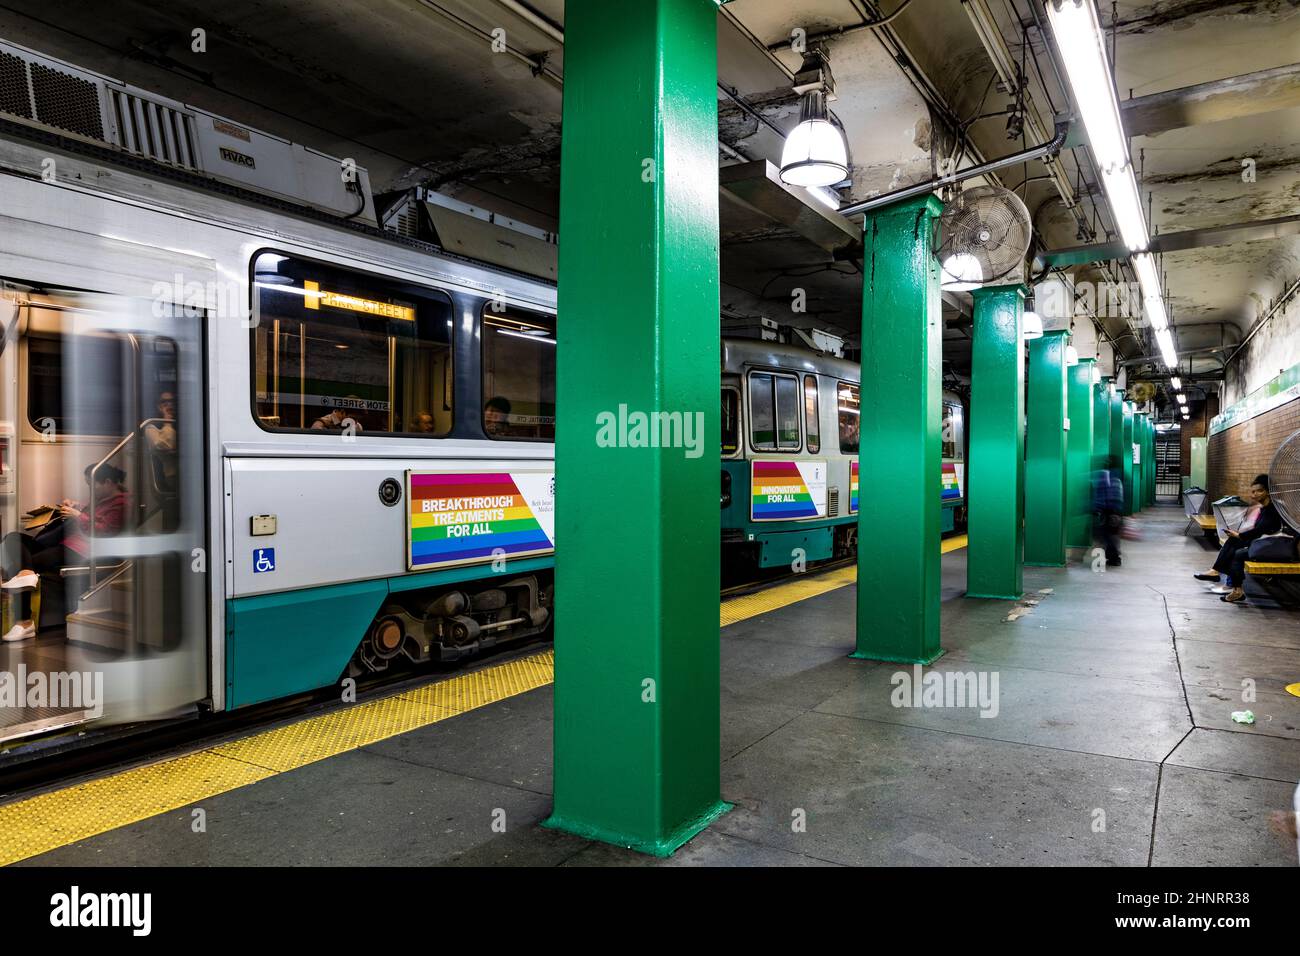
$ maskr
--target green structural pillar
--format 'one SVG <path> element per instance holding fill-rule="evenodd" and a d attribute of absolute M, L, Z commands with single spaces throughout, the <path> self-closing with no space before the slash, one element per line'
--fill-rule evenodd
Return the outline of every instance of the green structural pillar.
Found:
<path fill-rule="evenodd" d="M 1104 469 L 1110 456 L 1111 390 L 1109 379 L 1104 379 L 1093 389 L 1093 426 L 1094 432 L 1093 469 Z"/>
<path fill-rule="evenodd" d="M 1148 504 L 1148 488 L 1150 464 L 1150 459 L 1148 451 L 1148 416 L 1144 413 L 1135 413 L 1135 443 L 1139 460 L 1136 466 L 1134 495 L 1135 499 L 1134 512 L 1142 511 Z"/>
<path fill-rule="evenodd" d="M 877 507 L 860 508 L 857 595 L 857 639 L 854 657 L 899 662 L 928 663 L 941 656 L 939 620 L 940 573 L 941 437 L 940 433 L 942 325 L 938 267 L 931 250 L 932 225 L 943 208 L 936 198 L 928 196 L 886 207 L 867 217 L 864 226 L 864 281 L 861 356 L 860 488 L 883 499 Z M 871 543 L 888 542 L 887 555 Z"/>
<path fill-rule="evenodd" d="M 1156 443 L 1156 431 L 1155 424 L 1148 415 L 1147 422 L 1147 442 L 1149 466 L 1147 472 L 1148 487 L 1147 492 L 1147 506 L 1155 506 L 1157 499 L 1157 466 Z"/>
<path fill-rule="evenodd" d="M 1028 376 L 1028 394 L 1025 481 L 1025 527 L 1024 560 L 1025 565 L 1057 567 L 1065 565 L 1066 465 L 1066 353 L 1069 331 L 1053 330 L 1030 342 Z"/>
<path fill-rule="evenodd" d="M 1015 285 L 975 289 L 974 297 L 968 487 L 967 597 L 1015 600 L 1022 596 L 1024 536 L 1024 411 L 1025 363 L 1022 339 L 1024 286 Z"/>
<path fill-rule="evenodd" d="M 720 585 L 716 450 L 719 446 L 719 232 L 717 142 L 717 5 L 711 0 L 568 0 L 566 27 L 561 188 L 556 459 L 556 594 L 554 716 L 554 805 L 547 826 L 658 855 L 668 855 L 728 808 L 720 801 L 718 592 Z M 645 422 L 663 422 L 651 442 Z"/>
<path fill-rule="evenodd" d="M 1121 456 L 1122 478 L 1124 493 L 1124 515 L 1132 515 L 1135 510 L 1135 464 L 1133 458 L 1133 446 L 1135 430 L 1134 407 L 1131 402 L 1121 401 L 1122 423 Z"/>
<path fill-rule="evenodd" d="M 1094 442 L 1093 414 L 1094 410 L 1093 381 L 1094 359 L 1082 359 L 1076 366 L 1067 369 L 1067 415 L 1069 427 L 1067 432 L 1066 511 L 1066 546 L 1070 548 L 1088 548 L 1092 538 L 1091 465 Z"/>
<path fill-rule="evenodd" d="M 1122 394 L 1116 385 L 1112 383 L 1109 390 L 1110 420 L 1110 454 L 1112 458 L 1113 477 L 1122 484 L 1124 472 L 1123 468 L 1124 418 L 1124 403 L 1122 399 Z"/>

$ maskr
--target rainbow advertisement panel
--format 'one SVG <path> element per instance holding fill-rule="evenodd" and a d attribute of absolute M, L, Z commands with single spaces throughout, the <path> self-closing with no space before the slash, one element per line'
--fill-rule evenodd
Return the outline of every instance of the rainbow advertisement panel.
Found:
<path fill-rule="evenodd" d="M 825 460 L 753 460 L 751 464 L 751 521 L 797 520 L 824 517 L 827 513 L 827 464 Z"/>
<path fill-rule="evenodd" d="M 426 570 L 490 562 L 498 556 L 517 558 L 554 553 L 554 471 L 472 472 L 406 472 L 408 512 L 407 531 L 407 569 Z"/>
<path fill-rule="evenodd" d="M 943 501 L 954 500 L 958 500 L 964 497 L 964 464 L 955 462 L 946 462 L 942 464 L 941 495 Z"/>
<path fill-rule="evenodd" d="M 850 463 L 850 483 L 849 506 L 849 514 L 856 514 L 859 506 L 859 462 L 855 460 Z"/>

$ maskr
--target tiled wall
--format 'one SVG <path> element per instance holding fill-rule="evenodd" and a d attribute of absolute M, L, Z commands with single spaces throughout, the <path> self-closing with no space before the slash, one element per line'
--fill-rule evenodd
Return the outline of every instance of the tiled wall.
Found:
<path fill-rule="evenodd" d="M 1208 444 L 1207 467 L 1208 489 L 1214 498 L 1230 494 L 1246 495 L 1250 483 L 1256 475 L 1267 472 L 1273 457 L 1283 440 L 1300 429 L 1300 398 L 1288 403 L 1210 437 Z"/>

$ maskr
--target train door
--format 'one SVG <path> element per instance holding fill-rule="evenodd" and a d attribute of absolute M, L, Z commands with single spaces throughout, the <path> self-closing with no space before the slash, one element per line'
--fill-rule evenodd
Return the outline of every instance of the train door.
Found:
<path fill-rule="evenodd" d="M 3 387 L 0 391 L 0 519 L 3 625 L 0 647 L 0 741 L 88 723 L 121 724 L 191 712 L 207 694 L 208 620 L 203 329 L 203 313 L 145 299 L 74 292 L 52 292 L 9 285 L 4 294 Z"/>

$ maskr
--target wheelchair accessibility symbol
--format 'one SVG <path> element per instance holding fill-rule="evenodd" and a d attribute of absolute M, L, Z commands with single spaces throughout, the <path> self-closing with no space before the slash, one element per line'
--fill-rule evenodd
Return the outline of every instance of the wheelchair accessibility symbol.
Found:
<path fill-rule="evenodd" d="M 275 551 L 272 547 L 267 549 L 255 549 L 253 555 L 253 569 L 254 573 L 258 573 L 271 572 L 275 570 Z"/>

